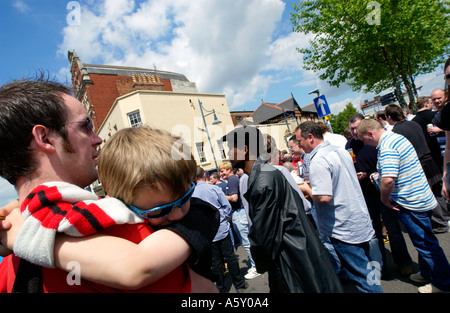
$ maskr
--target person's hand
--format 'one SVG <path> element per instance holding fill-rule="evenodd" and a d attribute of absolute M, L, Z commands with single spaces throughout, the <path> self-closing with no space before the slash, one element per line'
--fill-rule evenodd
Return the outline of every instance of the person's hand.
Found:
<path fill-rule="evenodd" d="M 300 189 L 306 197 L 307 196 L 311 196 L 312 194 L 312 190 L 309 184 L 307 183 L 300 183 L 302 184 L 298 184 L 298 185 Z"/>
<path fill-rule="evenodd" d="M 5 220 L 1 221 L 0 241 L 2 245 L 2 247 L 7 249 L 12 250 L 14 245 L 15 240 L 24 222 L 24 218 L 22 216 L 19 208 L 13 210 L 7 215 Z"/>
<path fill-rule="evenodd" d="M 369 175 L 365 172 L 358 172 L 357 175 L 358 180 L 360 181 L 368 176 Z"/>
<path fill-rule="evenodd" d="M 438 127 L 434 126 L 431 126 L 427 128 L 428 133 L 431 135 L 444 131 Z"/>
<path fill-rule="evenodd" d="M 382 198 L 381 200 L 384 205 L 388 208 L 396 211 L 400 211 L 401 210 L 397 207 L 400 206 L 396 202 L 389 198 L 390 199 L 384 199 Z"/>
<path fill-rule="evenodd" d="M 447 178 L 446 180 L 444 177 L 444 180 L 442 188 L 442 195 L 447 202 L 449 202 L 450 200 L 450 183 L 448 181 L 449 179 Z M 450 175 L 450 174 L 446 174 L 446 175 Z"/>
<path fill-rule="evenodd" d="M 6 205 L 0 208 L 0 215 L 1 217 L 5 217 L 10 214 L 13 210 L 20 207 L 19 202 L 18 200 L 13 200 L 13 201 Z"/>
<path fill-rule="evenodd" d="M 379 173 L 377 172 L 375 172 L 370 175 L 370 179 L 372 184 L 377 184 L 379 180 Z"/>
<path fill-rule="evenodd" d="M 5 238 L 6 240 L 6 234 L 12 226 L 11 221 L 9 216 L 14 210 L 19 208 L 19 200 L 15 200 L 0 208 L 0 239 Z M 7 248 L 7 246 L 0 245 L 0 256 L 4 257 L 12 253 L 12 250 Z M 20 210 L 15 210 L 18 211 Z"/>
<path fill-rule="evenodd" d="M 6 236 L 6 230 L 10 229 L 11 225 L 11 224 L 9 221 L 5 220 L 0 220 L 0 229 L 3 231 L 0 231 L 0 238 L 3 238 L 1 237 Z M 12 251 L 2 245 L 0 245 L 0 256 L 3 257 L 7 256 L 12 253 Z"/>

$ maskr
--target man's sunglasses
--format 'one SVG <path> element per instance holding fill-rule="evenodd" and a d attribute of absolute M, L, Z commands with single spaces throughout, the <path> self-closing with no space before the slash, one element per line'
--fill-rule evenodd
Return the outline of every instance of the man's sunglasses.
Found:
<path fill-rule="evenodd" d="M 445 79 L 449 85 L 450 83 L 450 74 L 449 74 L 445 76 Z"/>
<path fill-rule="evenodd" d="M 93 132 L 93 129 L 94 127 L 92 119 L 90 117 L 86 117 L 85 119 L 77 121 L 65 123 L 64 125 L 78 123 L 83 123 L 82 127 L 85 128 L 88 133 Z"/>
<path fill-rule="evenodd" d="M 195 187 L 195 183 L 191 181 L 191 186 L 189 190 L 182 197 L 175 201 L 171 203 L 153 208 L 148 210 L 142 210 L 131 204 L 127 205 L 130 209 L 132 211 L 136 214 L 145 219 L 157 219 L 162 218 L 167 216 L 177 207 L 183 207 L 190 199 L 194 191 Z"/>

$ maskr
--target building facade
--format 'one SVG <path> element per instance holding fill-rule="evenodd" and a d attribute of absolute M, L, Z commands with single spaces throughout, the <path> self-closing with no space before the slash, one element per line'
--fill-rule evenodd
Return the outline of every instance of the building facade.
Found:
<path fill-rule="evenodd" d="M 226 131 L 231 131 L 234 127 L 226 100 L 224 95 L 208 94 L 199 94 L 195 82 L 191 82 L 182 74 L 164 71 L 133 67 L 87 64 L 83 63 L 74 51 L 69 51 L 68 56 L 72 77 L 72 81 L 75 97 L 80 100 L 93 120 L 96 133 L 106 142 L 117 131 L 124 128 L 145 125 L 165 130 L 184 139 L 185 144 L 182 148 L 189 149 L 199 165 L 209 171 L 216 170 L 218 165 L 227 159 L 226 150 L 221 140 Z"/>
<path fill-rule="evenodd" d="M 323 119 L 319 118 L 314 103 L 302 107 L 301 108 L 293 96 L 288 99 L 279 103 L 269 103 L 262 101 L 261 105 L 254 111 L 234 111 L 230 112 L 234 125 L 251 125 L 258 128 L 263 134 L 267 134 L 274 138 L 277 144 L 277 148 L 280 150 L 289 150 L 289 138 L 293 136 L 296 127 L 300 124 L 306 121 L 315 121 L 313 122 L 323 121 Z"/>
<path fill-rule="evenodd" d="M 183 144 L 176 148 L 187 153 L 187 157 L 192 153 L 198 164 L 208 171 L 214 171 L 223 161 L 228 159 L 227 150 L 221 138 L 234 127 L 226 100 L 224 95 L 161 91 L 139 90 L 130 93 L 118 98 L 114 103 L 100 128 L 98 130 L 98 134 L 105 142 L 119 130 L 124 128 L 145 125 L 155 128 L 165 130 L 183 139 Z"/>
<path fill-rule="evenodd" d="M 68 52 L 68 58 L 70 65 L 74 95 L 83 104 L 93 120 L 95 129 L 99 129 L 116 99 L 131 92 L 138 90 L 148 90 L 174 92 L 197 92 L 196 84 L 188 80 L 185 76 L 181 74 L 163 71 L 132 67 L 88 64 L 83 63 L 74 50 Z"/>

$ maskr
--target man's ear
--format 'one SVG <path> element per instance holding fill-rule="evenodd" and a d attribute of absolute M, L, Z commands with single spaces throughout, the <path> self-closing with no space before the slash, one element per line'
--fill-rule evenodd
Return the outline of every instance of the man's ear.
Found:
<path fill-rule="evenodd" d="M 245 155 L 249 154 L 249 149 L 247 145 L 244 145 L 244 153 Z"/>
<path fill-rule="evenodd" d="M 375 131 L 371 130 L 369 130 L 368 129 L 367 134 L 370 138 L 370 139 L 374 140 L 375 138 Z"/>
<path fill-rule="evenodd" d="M 55 149 L 53 142 L 52 137 L 48 128 L 42 125 L 35 125 L 32 130 L 32 133 L 34 141 L 38 148 L 48 151 L 54 151 Z"/>

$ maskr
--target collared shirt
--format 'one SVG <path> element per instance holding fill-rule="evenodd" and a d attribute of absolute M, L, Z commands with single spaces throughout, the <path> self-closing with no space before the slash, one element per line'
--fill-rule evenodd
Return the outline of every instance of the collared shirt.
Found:
<path fill-rule="evenodd" d="M 224 239 L 228 234 L 230 225 L 226 218 L 231 216 L 231 206 L 221 188 L 215 185 L 209 184 L 203 181 L 197 182 L 197 184 L 192 197 L 198 198 L 204 201 L 209 203 L 220 211 L 220 223 L 218 231 L 213 241 L 214 242 Z"/>
<path fill-rule="evenodd" d="M 314 202 L 319 229 L 321 234 L 325 235 L 350 244 L 356 244 L 369 241 L 373 237 L 374 233 L 371 221 L 362 191 L 357 177 L 352 158 L 346 150 L 332 145 L 326 140 L 310 152 L 310 182 L 313 195 L 321 195 L 332 196 L 331 202 L 327 203 Z"/>
<path fill-rule="evenodd" d="M 437 206 L 436 200 L 430 188 L 415 150 L 411 143 L 403 136 L 391 132 L 385 132 L 380 138 L 377 148 L 378 150 L 378 157 L 377 168 L 381 178 L 386 177 L 390 177 L 395 178 L 395 184 L 394 189 L 391 195 L 391 199 L 406 209 L 417 211 L 427 211 L 433 209 Z"/>

